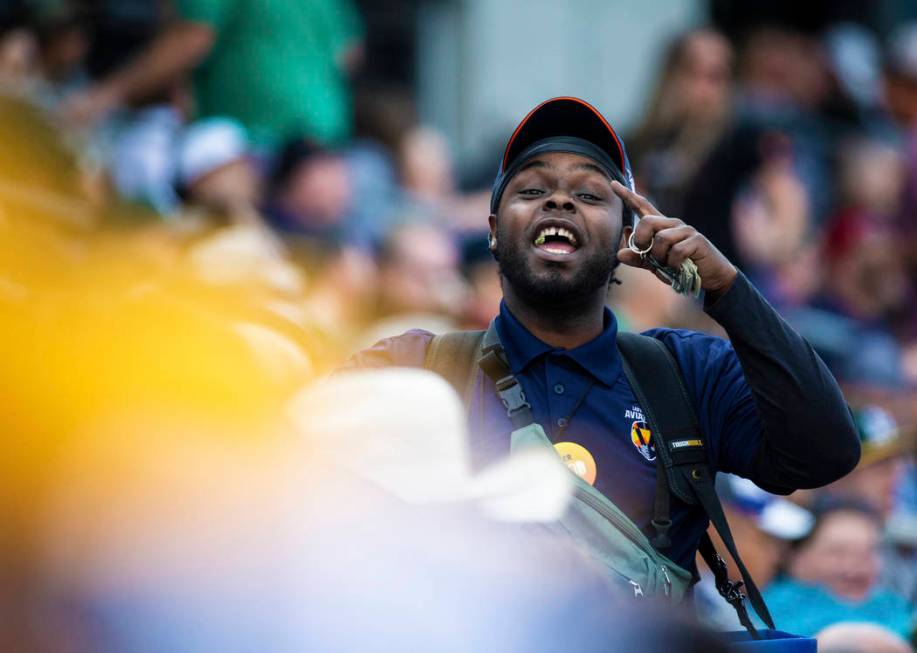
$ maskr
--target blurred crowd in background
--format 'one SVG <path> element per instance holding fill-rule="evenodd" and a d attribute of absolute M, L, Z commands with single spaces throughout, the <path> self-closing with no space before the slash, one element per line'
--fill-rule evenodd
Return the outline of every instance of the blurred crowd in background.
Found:
<path fill-rule="evenodd" d="M 339 364 L 350 352 L 413 327 L 435 331 L 485 327 L 498 310 L 502 289 L 485 238 L 493 162 L 470 166 L 454 160 L 447 137 L 419 120 L 410 89 L 364 83 L 360 73 L 379 52 L 370 49 L 364 8 L 345 0 L 292 0 L 264 3 L 235 0 L 5 0 L 0 5 L 0 289 L 4 397 L 12 398 L 7 459 L 0 467 L 14 481 L 0 496 L 5 516 L 42 541 L 54 540 L 28 509 L 61 491 L 58 462 L 84 480 L 112 468 L 129 485 L 139 454 L 120 450 L 91 459 L 62 453 L 82 442 L 87 424 L 114 437 L 125 425 L 152 450 L 146 489 L 214 464 L 230 477 L 250 475 L 219 451 L 171 441 L 183 433 L 274 433 L 281 397 Z M 782 629 L 802 634 L 826 633 L 826 650 L 908 650 L 917 607 L 917 484 L 912 456 L 917 425 L 917 19 L 886 28 L 824 16 L 817 30 L 755 14 L 727 2 L 710 2 L 710 22 L 661 42 L 660 66 L 637 123 L 624 135 L 640 190 L 666 215 L 683 218 L 715 243 L 815 347 L 845 388 L 862 435 L 864 458 L 855 472 L 828 488 L 777 499 L 732 477 L 719 480 L 736 538 Z M 723 334 L 695 302 L 676 295 L 644 270 L 621 269 L 609 300 L 623 330 L 678 326 Z M 737 629 L 735 620 L 704 578 L 696 602 L 710 623 Z M 104 487 L 81 498 L 102 524 Z M 83 526 L 54 524 L 79 531 L 94 563 L 103 561 Z M 21 593 L 34 577 L 20 569 L 5 586 Z M 92 641 L 93 632 L 64 619 L 64 633 Z M 902 648 L 844 648 L 860 638 Z M 178 445 L 187 469 L 165 471 L 174 455 Z M 229 505 L 211 487 L 194 498 Z M 112 620 L 129 631 L 138 625 L 116 611 Z M 17 542 L 33 565 L 34 539 Z M 12 600 L 9 621 L 30 609 Z M 846 622 L 870 622 L 839 633 L 829 629 Z M 153 444 L 177 421 L 168 445 Z M 111 535 L 111 547 L 137 544 Z"/>

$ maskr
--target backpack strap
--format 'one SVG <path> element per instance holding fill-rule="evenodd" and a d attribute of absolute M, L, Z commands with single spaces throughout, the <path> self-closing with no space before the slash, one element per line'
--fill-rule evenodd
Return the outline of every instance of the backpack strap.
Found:
<path fill-rule="evenodd" d="M 436 373 L 449 382 L 463 400 L 466 410 L 469 406 L 477 372 L 485 332 L 484 330 L 450 332 L 434 336 L 427 349 L 424 360 L 424 368 Z"/>
<path fill-rule="evenodd" d="M 484 373 L 491 379 L 513 425 L 514 430 L 530 425 L 534 420 L 531 408 L 520 385 L 510 369 L 508 359 L 504 351 L 493 320 L 483 337 L 482 348 L 482 354 L 479 364 Z"/>
<path fill-rule="evenodd" d="M 751 604 L 766 625 L 773 630 L 774 623 L 759 591 L 740 557 L 715 489 L 707 458 L 706 446 L 678 364 L 668 347 L 659 339 L 630 333 L 619 333 L 617 339 L 624 371 L 650 425 L 657 455 L 657 483 L 653 523 L 656 533 L 654 544 L 668 545 L 667 531 L 671 523 L 669 512 L 669 490 L 688 505 L 701 504 L 740 571 Z M 699 549 L 715 577 L 718 591 L 736 610 L 743 625 L 757 638 L 756 632 L 744 608 L 744 597 L 738 588 L 743 584 L 729 581 L 725 564 L 713 547 L 708 535 L 704 534 Z"/>

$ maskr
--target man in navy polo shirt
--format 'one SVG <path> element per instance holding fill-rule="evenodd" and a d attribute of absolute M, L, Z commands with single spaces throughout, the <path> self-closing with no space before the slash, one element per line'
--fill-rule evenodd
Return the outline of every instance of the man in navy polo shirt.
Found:
<path fill-rule="evenodd" d="M 857 433 L 836 382 L 811 347 L 780 318 L 743 275 L 704 236 L 678 219 L 661 216 L 647 200 L 636 194 L 622 142 L 597 110 L 577 98 L 556 98 L 540 104 L 522 122 L 509 140 L 492 193 L 489 246 L 499 263 L 504 297 L 495 325 L 511 368 L 532 407 L 534 416 L 572 470 L 610 499 L 649 535 L 658 464 L 650 427 L 623 371 L 616 344 L 617 324 L 605 301 L 618 263 L 648 268 L 648 261 L 626 247 L 632 229 L 636 247 L 675 270 L 689 257 L 697 265 L 704 293 L 704 310 L 724 328 L 731 341 L 683 330 L 654 329 L 644 333 L 665 342 L 677 359 L 707 443 L 711 469 L 746 476 L 768 491 L 781 493 L 828 484 L 852 470 L 860 457 Z M 491 380 L 478 373 L 469 408 L 474 464 L 483 467 L 508 454 L 512 427 Z M 353 357 L 352 366 L 421 366 L 433 333 L 415 330 L 381 342 Z M 699 540 L 708 525 L 705 513 L 672 497 L 669 559 L 692 570 Z"/>

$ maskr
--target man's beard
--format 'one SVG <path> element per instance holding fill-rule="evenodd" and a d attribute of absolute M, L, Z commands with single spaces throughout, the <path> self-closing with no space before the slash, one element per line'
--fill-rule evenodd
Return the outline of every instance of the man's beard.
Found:
<path fill-rule="evenodd" d="M 527 262 L 525 250 L 531 245 L 523 241 L 514 241 L 506 235 L 501 233 L 498 226 L 496 254 L 501 273 L 519 296 L 529 304 L 568 304 L 590 296 L 598 289 L 607 288 L 618 263 L 617 252 L 598 253 L 582 261 L 572 276 L 565 276 L 561 267 L 549 268 L 548 274 L 536 275 Z"/>

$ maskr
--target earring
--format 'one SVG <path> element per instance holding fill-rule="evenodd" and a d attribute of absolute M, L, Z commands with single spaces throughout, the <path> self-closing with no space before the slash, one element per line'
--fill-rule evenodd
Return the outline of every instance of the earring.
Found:
<path fill-rule="evenodd" d="M 488 237 L 488 246 L 490 250 L 495 250 L 497 246 L 497 242 L 496 238 L 493 234 L 489 234 Z"/>

